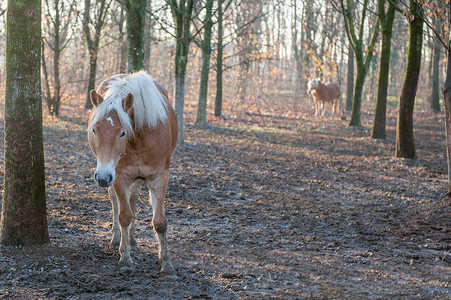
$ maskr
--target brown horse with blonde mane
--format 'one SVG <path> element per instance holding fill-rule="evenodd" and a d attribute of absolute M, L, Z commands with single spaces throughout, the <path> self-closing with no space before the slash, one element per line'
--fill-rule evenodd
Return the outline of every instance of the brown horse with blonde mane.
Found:
<path fill-rule="evenodd" d="M 315 106 L 315 116 L 318 116 L 320 113 L 323 117 L 325 114 L 325 104 L 330 103 L 332 107 L 332 116 L 338 109 L 338 101 L 340 94 L 340 86 L 336 83 L 328 83 L 324 84 L 319 79 L 313 79 L 308 82 L 308 93 L 312 95 L 314 100 Z"/>
<path fill-rule="evenodd" d="M 91 100 L 94 106 L 89 119 L 88 128 L 88 138 L 90 146 L 97 159 L 97 166 L 94 176 L 95 181 L 102 187 L 108 187 L 109 196 L 113 207 L 113 224 L 111 246 L 119 246 L 120 258 L 119 265 L 122 271 L 133 269 L 133 262 L 131 256 L 131 246 L 136 246 L 134 221 L 135 217 L 135 207 L 142 183 L 145 182 L 150 192 L 150 198 L 153 214 L 152 224 L 155 231 L 159 245 L 159 255 L 162 273 L 174 275 L 176 273 L 169 256 L 166 238 L 167 222 L 165 214 L 164 203 L 169 178 L 168 173 L 171 157 L 176 146 L 178 130 L 176 116 L 174 111 L 169 101 L 167 92 L 163 86 L 151 78 L 146 72 L 141 71 L 130 75 L 116 75 L 104 80 L 96 90 L 91 90 Z"/>

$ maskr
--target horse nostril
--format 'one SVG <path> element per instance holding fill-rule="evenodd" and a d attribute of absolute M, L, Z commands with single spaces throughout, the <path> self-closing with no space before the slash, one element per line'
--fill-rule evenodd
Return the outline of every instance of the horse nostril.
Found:
<path fill-rule="evenodd" d="M 97 171 L 94 175 L 94 178 L 97 183 L 98 181 L 98 176 Z"/>
<path fill-rule="evenodd" d="M 108 183 L 111 183 L 113 179 L 113 176 L 112 175 L 108 175 Z"/>

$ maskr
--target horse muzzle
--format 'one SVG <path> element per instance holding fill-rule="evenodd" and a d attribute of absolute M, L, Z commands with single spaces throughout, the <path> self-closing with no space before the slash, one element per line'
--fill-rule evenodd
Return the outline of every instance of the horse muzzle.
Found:
<path fill-rule="evenodd" d="M 98 165 L 97 169 L 94 174 L 94 178 L 97 184 L 102 187 L 108 187 L 112 185 L 114 181 L 115 177 L 115 169 L 113 164 L 109 164 L 107 165 Z"/>

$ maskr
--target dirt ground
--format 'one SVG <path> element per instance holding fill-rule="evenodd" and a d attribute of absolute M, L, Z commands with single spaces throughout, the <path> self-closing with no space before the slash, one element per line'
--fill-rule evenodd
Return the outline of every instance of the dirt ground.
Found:
<path fill-rule="evenodd" d="M 449 299 L 451 294 L 451 211 L 449 203 L 441 200 L 447 191 L 446 158 L 443 116 L 439 114 L 415 113 L 415 135 L 418 160 L 394 159 L 395 141 L 395 113 L 390 111 L 388 118 L 388 138 L 383 141 L 371 140 L 369 127 L 349 128 L 346 120 L 331 117 L 317 118 L 310 112 L 288 117 L 248 114 L 223 120 L 213 120 L 210 127 L 200 128 L 187 124 L 186 143 L 178 147 L 173 158 L 166 208 L 169 228 L 168 235 L 171 253 L 178 274 L 177 279 L 159 276 L 156 242 L 151 227 L 151 212 L 145 189 L 138 204 L 137 227 L 138 249 L 132 253 L 137 269 L 131 273 L 119 273 L 117 265 L 119 256 L 117 250 L 108 248 L 111 225 L 111 212 L 106 190 L 95 185 L 92 178 L 96 162 L 86 142 L 86 117 L 81 111 L 58 119 L 46 118 L 44 131 L 45 143 L 49 232 L 52 243 L 41 247 L 0 247 L 0 299 L 330 299 Z M 1 185 L 3 181 L 3 160 L 1 166 Z"/>

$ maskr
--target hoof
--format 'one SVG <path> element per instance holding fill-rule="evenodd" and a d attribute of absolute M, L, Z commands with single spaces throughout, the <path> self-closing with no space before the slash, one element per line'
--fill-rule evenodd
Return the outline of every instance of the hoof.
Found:
<path fill-rule="evenodd" d="M 118 236 L 116 235 L 113 236 L 109 244 L 111 249 L 114 249 L 119 247 L 120 243 L 120 233 Z"/>
<path fill-rule="evenodd" d="M 121 244 L 113 241 L 110 241 L 109 246 L 110 249 L 117 249 L 119 246 Z"/>
<path fill-rule="evenodd" d="M 127 257 L 121 257 L 120 261 L 119 262 L 119 268 L 121 272 L 125 272 L 134 271 L 135 269 L 132 259 L 128 256 L 129 257 L 125 256 Z"/>
<path fill-rule="evenodd" d="M 177 273 L 171 261 L 167 261 L 162 263 L 162 267 L 160 273 L 162 276 L 166 276 L 172 279 L 174 278 L 175 280 L 177 277 Z"/>

